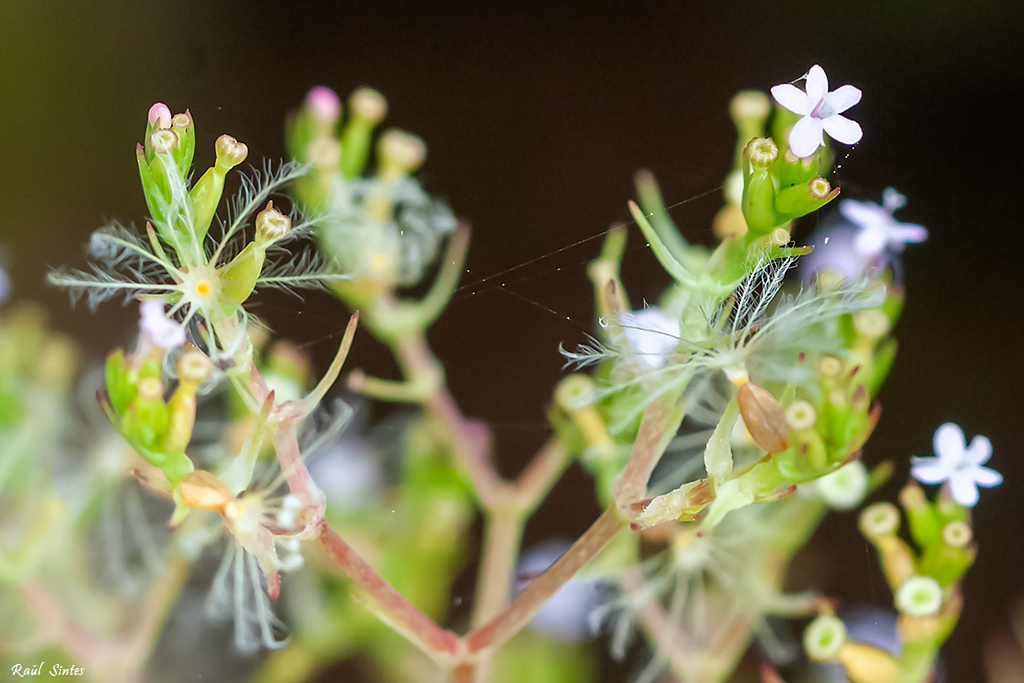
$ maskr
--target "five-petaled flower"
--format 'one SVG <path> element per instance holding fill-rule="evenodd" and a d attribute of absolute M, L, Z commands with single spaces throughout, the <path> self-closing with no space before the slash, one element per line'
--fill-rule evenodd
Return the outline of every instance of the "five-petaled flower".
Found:
<path fill-rule="evenodd" d="M 185 343 L 186 337 L 184 326 L 166 317 L 163 300 L 154 298 L 147 298 L 140 303 L 140 331 L 149 338 L 152 343 L 166 351 L 169 351 Z"/>
<path fill-rule="evenodd" d="M 829 93 L 827 76 L 820 66 L 814 64 L 805 76 L 805 92 L 790 84 L 777 85 L 771 88 L 772 95 L 781 106 L 801 116 L 790 132 L 789 141 L 790 148 L 795 155 L 802 158 L 808 157 L 824 144 L 823 132 L 838 142 L 851 145 L 859 142 L 863 134 L 860 125 L 840 114 L 860 102 L 862 92 L 852 85 L 844 85 Z"/>
<path fill-rule="evenodd" d="M 1002 475 L 994 470 L 983 466 L 991 458 L 992 446 L 988 438 L 980 435 L 973 438 L 968 446 L 962 429 L 954 423 L 946 423 L 939 427 L 933 438 L 933 446 L 937 457 L 912 458 L 912 476 L 922 483 L 931 484 L 948 483 L 952 496 L 956 502 L 965 507 L 973 507 L 978 501 L 978 486 L 993 487 L 1002 482 Z"/>
<path fill-rule="evenodd" d="M 900 222 L 893 217 L 894 212 L 906 204 L 906 197 L 890 187 L 883 191 L 883 202 L 881 206 L 872 202 L 864 202 L 853 200 L 845 200 L 839 204 L 839 210 L 845 218 L 859 228 L 853 244 L 854 248 L 859 255 L 868 258 L 879 256 L 888 250 L 897 253 L 902 252 L 906 244 L 924 242 L 928 236 L 928 230 L 919 224 Z"/>

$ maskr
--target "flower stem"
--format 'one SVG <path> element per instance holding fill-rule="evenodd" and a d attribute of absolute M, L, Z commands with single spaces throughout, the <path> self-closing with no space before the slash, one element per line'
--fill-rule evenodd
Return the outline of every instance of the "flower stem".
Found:
<path fill-rule="evenodd" d="M 429 656 L 443 665 L 450 665 L 459 650 L 459 638 L 453 633 L 437 625 L 431 618 L 416 607 L 385 580 L 342 539 L 326 522 L 322 520 L 319 535 L 316 542 L 321 551 L 334 565 L 341 572 L 375 601 L 392 627 Z"/>

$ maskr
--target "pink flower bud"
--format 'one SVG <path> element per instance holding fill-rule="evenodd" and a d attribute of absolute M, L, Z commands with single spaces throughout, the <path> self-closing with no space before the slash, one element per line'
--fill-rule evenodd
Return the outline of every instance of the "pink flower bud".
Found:
<path fill-rule="evenodd" d="M 166 104 L 158 102 L 151 106 L 148 115 L 148 123 L 154 128 L 169 128 L 171 124 L 171 112 Z"/>
<path fill-rule="evenodd" d="M 340 117 L 341 109 L 340 101 L 336 93 L 332 90 L 324 86 L 316 86 L 307 93 L 305 104 L 309 111 L 318 119 L 329 121 L 335 121 Z"/>

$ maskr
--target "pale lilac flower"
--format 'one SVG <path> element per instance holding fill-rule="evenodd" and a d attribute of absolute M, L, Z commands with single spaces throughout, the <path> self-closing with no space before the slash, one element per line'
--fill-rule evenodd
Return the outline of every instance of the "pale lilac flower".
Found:
<path fill-rule="evenodd" d="M 983 466 L 991 458 L 992 448 L 990 440 L 983 436 L 975 436 L 968 447 L 962 428 L 953 423 L 946 423 L 939 427 L 933 438 L 933 447 L 937 457 L 913 457 L 911 475 L 921 483 L 932 484 L 948 483 L 952 496 L 956 502 L 965 507 L 973 507 L 978 501 L 978 486 L 993 487 L 1002 482 L 1002 475 L 994 470 Z"/>
<path fill-rule="evenodd" d="M 829 93 L 827 76 L 820 66 L 814 65 L 805 76 L 805 92 L 790 84 L 775 85 L 771 90 L 772 95 L 781 106 L 801 116 L 790 132 L 789 141 L 790 148 L 796 156 L 803 158 L 808 157 L 824 144 L 823 133 L 827 133 L 833 139 L 844 144 L 854 144 L 861 140 L 862 132 L 860 125 L 840 114 L 860 102 L 862 92 L 852 85 L 845 85 Z"/>
<path fill-rule="evenodd" d="M 883 192 L 883 202 L 881 206 L 872 202 L 864 202 L 853 200 L 845 200 L 839 204 L 839 210 L 845 218 L 858 227 L 858 233 L 854 241 L 854 249 L 862 256 L 869 258 L 880 255 L 887 251 L 900 253 L 908 243 L 921 243 L 927 239 L 929 233 L 923 226 L 911 223 L 903 223 L 895 219 L 893 213 L 906 204 L 906 197 L 890 187 Z"/>
<path fill-rule="evenodd" d="M 668 356 L 679 343 L 680 323 L 678 318 L 667 314 L 657 307 L 649 307 L 623 316 L 622 324 L 623 330 L 626 341 L 641 362 L 653 368 L 659 368 L 665 365 Z"/>
<path fill-rule="evenodd" d="M 186 338 L 184 327 L 166 317 L 164 309 L 164 304 L 160 299 L 150 298 L 142 301 L 140 305 L 140 331 L 157 346 L 168 351 L 184 344 Z"/>

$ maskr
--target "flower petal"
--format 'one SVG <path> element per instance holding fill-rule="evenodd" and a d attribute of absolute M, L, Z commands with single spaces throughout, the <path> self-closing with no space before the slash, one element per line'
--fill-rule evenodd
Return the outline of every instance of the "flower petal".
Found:
<path fill-rule="evenodd" d="M 977 504 L 979 497 L 977 486 L 972 478 L 961 473 L 949 480 L 949 485 L 952 496 L 957 503 L 964 507 L 973 507 Z"/>
<path fill-rule="evenodd" d="M 791 84 L 782 84 L 771 87 L 771 93 L 773 97 L 780 105 L 786 109 L 802 116 L 808 116 L 815 105 L 809 99 L 806 93 Z"/>
<path fill-rule="evenodd" d="M 917 457 L 912 459 L 911 475 L 916 479 L 922 483 L 929 484 L 939 484 L 949 479 L 952 473 L 952 469 L 948 467 L 937 458 L 929 457 Z"/>
<path fill-rule="evenodd" d="M 984 465 L 990 458 L 992 454 L 992 445 L 989 439 L 984 436 L 979 435 L 972 438 L 970 445 L 964 450 L 964 459 L 968 462 L 974 465 Z"/>
<path fill-rule="evenodd" d="M 823 144 L 821 122 L 806 115 L 794 125 L 789 136 L 790 148 L 797 157 L 804 158 L 808 157 Z"/>
<path fill-rule="evenodd" d="M 998 472 L 990 468 L 984 467 L 976 467 L 971 470 L 972 476 L 977 485 L 988 488 L 996 486 L 1002 483 L 1003 479 L 1002 475 Z"/>
<path fill-rule="evenodd" d="M 896 222 L 889 230 L 889 237 L 890 241 L 897 241 L 903 244 L 914 244 L 926 241 L 928 237 L 928 232 L 926 228 L 918 224 L 906 223 L 900 223 Z"/>
<path fill-rule="evenodd" d="M 836 113 L 842 113 L 858 103 L 861 99 L 862 94 L 861 90 L 851 85 L 845 85 L 828 94 L 827 99 L 828 104 L 834 109 Z"/>
<path fill-rule="evenodd" d="M 843 144 L 851 145 L 860 141 L 862 137 L 862 129 L 858 123 L 838 114 L 837 114 L 821 120 L 823 127 L 830 137 Z"/>
<path fill-rule="evenodd" d="M 943 423 L 936 431 L 933 437 L 933 448 L 935 453 L 942 462 L 954 467 L 962 461 L 966 445 L 964 433 L 960 427 L 954 423 Z"/>
<path fill-rule="evenodd" d="M 828 80 L 823 68 L 818 65 L 813 65 L 805 76 L 805 86 L 808 99 L 815 105 L 828 94 Z"/>
<path fill-rule="evenodd" d="M 849 199 L 840 202 L 839 209 L 842 215 L 849 221 L 859 226 L 868 226 L 889 223 L 892 217 L 880 207 L 872 202 L 865 202 Z"/>
<path fill-rule="evenodd" d="M 884 229 L 874 225 L 867 225 L 860 229 L 854 239 L 854 250 L 861 256 L 870 258 L 882 254 L 885 250 L 887 242 L 887 235 Z"/>

